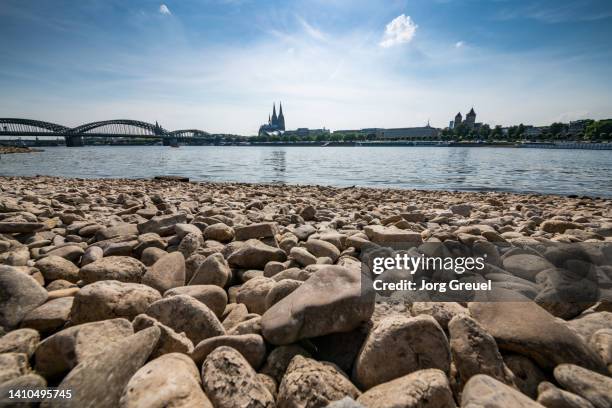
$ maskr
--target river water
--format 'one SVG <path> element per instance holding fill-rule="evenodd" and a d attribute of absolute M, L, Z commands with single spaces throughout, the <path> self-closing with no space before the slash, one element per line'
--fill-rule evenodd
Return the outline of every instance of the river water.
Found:
<path fill-rule="evenodd" d="M 339 186 L 360 186 L 475 191 L 499 191 L 612 197 L 612 151 L 538 149 L 534 148 L 458 147 L 298 147 L 276 146 L 188 146 L 177 148 L 157 146 L 87 146 L 78 148 L 50 147 L 38 153 L 4 155 L 0 156 L 0 175 L 28 176 L 43 175 L 89 178 L 148 178 L 159 175 L 173 175 L 188 176 L 193 180 L 262 183 L 316 184 Z"/>

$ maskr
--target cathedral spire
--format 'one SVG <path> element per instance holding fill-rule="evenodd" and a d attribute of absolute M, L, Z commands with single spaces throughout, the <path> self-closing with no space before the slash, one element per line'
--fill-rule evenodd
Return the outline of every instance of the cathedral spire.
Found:
<path fill-rule="evenodd" d="M 272 125 L 276 125 L 278 121 L 277 113 L 276 112 L 275 103 L 273 103 L 272 123 Z"/>
<path fill-rule="evenodd" d="M 282 103 L 279 103 L 279 111 L 278 122 L 278 126 L 280 130 L 285 130 L 285 121 L 283 112 L 282 107 Z"/>

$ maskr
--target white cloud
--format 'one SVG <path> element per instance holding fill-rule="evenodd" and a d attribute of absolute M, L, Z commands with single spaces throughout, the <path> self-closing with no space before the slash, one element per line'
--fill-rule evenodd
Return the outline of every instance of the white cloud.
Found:
<path fill-rule="evenodd" d="M 310 24 L 302 18 L 298 16 L 297 18 L 306 33 L 311 37 L 318 40 L 324 40 L 325 38 L 325 34 L 321 31 Z"/>
<path fill-rule="evenodd" d="M 455 43 L 455 48 L 461 48 L 465 46 L 465 42 L 463 41 L 459 41 Z"/>
<path fill-rule="evenodd" d="M 165 4 L 161 4 L 159 7 L 159 13 L 163 15 L 170 15 L 172 14 L 167 5 Z"/>
<path fill-rule="evenodd" d="M 386 25 L 385 32 L 382 41 L 378 44 L 382 47 L 387 48 L 397 45 L 410 42 L 413 38 L 418 27 L 410 17 L 403 14 L 394 19 Z"/>

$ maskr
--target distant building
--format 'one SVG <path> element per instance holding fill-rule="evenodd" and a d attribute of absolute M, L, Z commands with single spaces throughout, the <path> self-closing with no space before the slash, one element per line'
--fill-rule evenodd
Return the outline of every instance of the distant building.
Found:
<path fill-rule="evenodd" d="M 299 128 L 298 129 L 285 131 L 283 134 L 285 137 L 290 136 L 296 136 L 301 138 L 314 136 L 315 137 L 321 135 L 328 135 L 331 133 L 330 130 L 323 128 L 319 129 Z"/>
<path fill-rule="evenodd" d="M 455 120 L 454 122 L 452 119 L 449 123 L 449 129 L 454 129 Z"/>
<path fill-rule="evenodd" d="M 386 140 L 418 140 L 438 138 L 440 130 L 429 125 L 422 127 L 379 129 L 376 133 L 376 138 Z"/>
<path fill-rule="evenodd" d="M 584 134 L 586 128 L 590 122 L 589 120 L 579 120 L 575 121 L 570 121 L 567 131 L 567 134 L 575 136 L 580 134 Z"/>
<path fill-rule="evenodd" d="M 278 117 L 276 112 L 275 103 L 273 105 L 272 117 L 269 116 L 268 122 L 265 124 L 260 126 L 259 133 L 260 137 L 261 136 L 282 135 L 285 130 L 285 120 L 282 107 L 282 102 L 279 106 L 279 112 Z"/>
<path fill-rule="evenodd" d="M 476 115 L 473 106 L 466 116 L 465 121 L 463 121 L 462 113 L 458 112 L 454 120 L 455 121 L 451 121 L 451 126 L 448 127 L 451 129 L 456 128 L 463 123 L 470 129 L 472 130 L 481 126 L 482 126 L 482 123 L 476 123 Z"/>

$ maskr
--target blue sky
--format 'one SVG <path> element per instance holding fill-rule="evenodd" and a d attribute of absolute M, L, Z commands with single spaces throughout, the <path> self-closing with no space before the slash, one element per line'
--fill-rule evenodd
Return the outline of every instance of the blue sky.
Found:
<path fill-rule="evenodd" d="M 612 117 L 612 3 L 608 0 L 405 0 L 401 1 L 335 0 L 272 1 L 258 0 L 79 0 L 0 0 L 0 117 L 28 117 L 72 126 L 96 120 L 126 118 L 160 122 L 166 129 L 198 128 L 213 132 L 253 134 L 268 115 L 273 101 L 282 101 L 288 127 L 347 129 L 370 127 L 420 126 L 431 120 L 432 126 L 446 126 L 458 110 L 464 113 L 474 105 L 479 120 L 492 124 L 547 124 L 553 121 Z"/>

